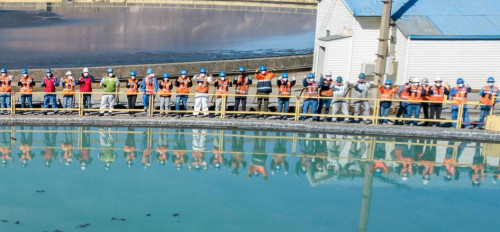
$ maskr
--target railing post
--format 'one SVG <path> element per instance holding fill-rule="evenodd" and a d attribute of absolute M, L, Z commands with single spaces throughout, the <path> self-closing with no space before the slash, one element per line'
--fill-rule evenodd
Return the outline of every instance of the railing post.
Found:
<path fill-rule="evenodd" d="M 151 118 L 154 114 L 153 115 L 154 108 L 154 99 L 155 95 L 150 93 L 148 93 L 149 95 L 149 114 L 148 114 Z"/>
<path fill-rule="evenodd" d="M 222 99 L 220 112 L 219 113 L 221 117 L 221 119 L 225 119 L 226 107 L 227 96 L 226 95 L 222 95 Z"/>
<path fill-rule="evenodd" d="M 300 97 L 296 97 L 295 112 L 294 120 L 297 121 L 299 121 L 300 109 L 300 104 L 301 102 Z"/>
<path fill-rule="evenodd" d="M 78 112 L 79 116 L 83 116 L 83 106 L 82 108 L 83 102 L 83 93 L 79 92 L 78 93 Z"/>
<path fill-rule="evenodd" d="M 457 120 L 456 125 L 457 123 L 456 128 L 456 129 L 460 129 L 462 124 L 463 112 L 463 104 L 461 103 L 459 103 L 459 107 L 456 122 Z"/>
<path fill-rule="evenodd" d="M 375 125 L 379 124 L 378 123 L 379 114 L 380 110 L 380 104 L 379 99 L 375 99 L 374 102 L 374 108 L 373 112 L 374 114 L 372 118 L 373 118 L 372 124 Z"/>
<path fill-rule="evenodd" d="M 14 116 L 15 114 L 16 109 L 15 105 L 16 107 L 15 102 L 15 92 L 12 92 L 10 93 L 11 97 L 11 115 Z"/>

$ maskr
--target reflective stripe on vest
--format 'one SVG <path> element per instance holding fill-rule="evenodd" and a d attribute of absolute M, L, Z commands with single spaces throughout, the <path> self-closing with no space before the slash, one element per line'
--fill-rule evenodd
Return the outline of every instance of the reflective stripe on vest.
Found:
<path fill-rule="evenodd" d="M 216 91 L 216 96 L 221 96 L 229 93 L 228 89 L 229 85 L 229 80 L 223 80 L 225 81 L 219 80 L 217 81 L 218 85 Z"/>
<path fill-rule="evenodd" d="M 160 84 L 161 87 L 159 92 L 161 97 L 170 97 L 171 95 L 172 84 L 170 80 L 166 81 L 168 82 L 162 81 Z"/>
<path fill-rule="evenodd" d="M 197 93 L 208 93 L 209 91 L 209 87 L 208 78 L 207 76 L 203 78 L 199 77 L 197 81 L 196 92 Z"/>
<path fill-rule="evenodd" d="M 494 95 L 495 97 L 498 90 L 499 89 L 495 86 L 493 87 L 493 91 L 490 91 L 490 87 L 489 86 L 485 86 L 484 88 L 483 86 L 483 95 L 481 96 L 480 103 L 483 104 L 491 106 L 495 104 L 495 102 L 493 99 Z"/>
<path fill-rule="evenodd" d="M 427 98 L 431 101 L 444 101 L 444 87 L 442 86 L 439 87 L 433 86 L 429 89 L 432 90 L 432 95 L 431 95 Z"/>
<path fill-rule="evenodd" d="M 317 82 L 313 81 L 313 82 L 309 84 L 309 82 L 307 88 L 306 86 L 306 91 L 305 96 L 308 97 L 317 97 L 319 95 L 318 92 L 318 86 Z"/>
<path fill-rule="evenodd" d="M 463 86 L 465 87 L 460 88 L 458 87 L 454 87 L 455 90 L 457 90 L 456 95 L 452 97 L 452 101 L 454 104 L 465 103 L 467 102 L 467 96 L 468 92 L 467 91 L 467 87 Z"/>
<path fill-rule="evenodd" d="M 381 99 L 392 99 L 392 95 L 394 94 L 394 89 L 392 88 L 388 89 L 381 87 L 380 89 L 381 95 Z"/>
<path fill-rule="evenodd" d="M 185 94 L 190 92 L 189 87 L 189 82 L 190 78 L 188 77 L 184 78 L 186 79 L 179 78 L 178 80 L 179 84 L 179 87 L 176 88 L 176 93 L 183 93 Z"/>
<path fill-rule="evenodd" d="M 138 80 L 136 79 L 132 80 L 130 77 L 128 80 L 128 88 L 126 90 L 127 95 L 136 95 L 138 92 Z"/>
<path fill-rule="evenodd" d="M 157 80 L 155 79 L 150 78 L 152 77 L 145 77 L 144 79 L 146 87 L 145 90 L 146 92 L 152 94 L 154 93 L 155 85 Z"/>
<path fill-rule="evenodd" d="M 21 84 L 21 87 L 20 92 L 23 93 L 31 93 L 33 90 L 33 88 L 31 84 L 33 81 L 31 76 L 26 77 L 25 79 L 24 75 L 20 80 Z"/>
<path fill-rule="evenodd" d="M 10 92 L 11 90 L 11 81 L 9 76 L 7 74 L 5 77 L 1 77 L 0 75 L 0 92 Z"/>
<path fill-rule="evenodd" d="M 65 78 L 63 81 L 63 91 L 62 91 L 64 96 L 72 96 L 74 93 L 74 86 L 72 82 L 70 82 L 68 78 Z"/>
<path fill-rule="evenodd" d="M 420 103 L 423 99 L 422 93 L 423 87 L 421 86 L 416 87 L 412 86 L 411 88 L 410 86 L 410 93 L 408 97 L 409 102 L 412 103 Z"/>
<path fill-rule="evenodd" d="M 285 84 L 281 84 L 278 90 L 278 95 L 281 96 L 290 96 L 291 94 L 291 83 L 287 81 Z"/>
<path fill-rule="evenodd" d="M 244 94 L 244 95 L 248 94 L 249 86 L 248 81 L 248 77 L 246 77 L 242 78 L 242 76 L 238 76 L 237 85 L 235 89 L 235 93 L 238 94 Z"/>
<path fill-rule="evenodd" d="M 332 83 L 332 81 L 326 80 L 323 81 L 323 86 L 325 86 L 329 87 L 327 89 L 323 89 L 323 87 L 320 90 L 320 96 L 327 97 L 333 97 L 333 88 L 330 87 L 330 86 Z"/>

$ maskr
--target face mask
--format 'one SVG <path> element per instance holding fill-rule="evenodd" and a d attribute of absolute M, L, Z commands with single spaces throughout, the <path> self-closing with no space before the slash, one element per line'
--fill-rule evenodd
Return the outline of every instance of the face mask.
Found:
<path fill-rule="evenodd" d="M 131 76 L 131 79 L 135 79 L 135 76 Z"/>
<path fill-rule="evenodd" d="M 465 84 L 458 84 L 458 85 L 461 89 L 464 85 Z"/>
<path fill-rule="evenodd" d="M 203 78 L 207 75 L 205 73 L 201 73 L 200 77 L 201 76 Z"/>
<path fill-rule="evenodd" d="M 112 77 L 113 75 L 113 73 L 109 73 L 108 76 L 108 77 Z"/>
<path fill-rule="evenodd" d="M 308 79 L 307 82 L 312 83 L 313 81 L 313 79 Z"/>
<path fill-rule="evenodd" d="M 168 78 L 164 78 L 164 80 L 166 83 L 169 79 Z"/>
<path fill-rule="evenodd" d="M 1 76 L 4 77 L 6 76 L 6 73 L 1 73 Z"/>
<path fill-rule="evenodd" d="M 88 76 L 88 73 L 83 73 L 83 76 L 86 77 Z"/>
<path fill-rule="evenodd" d="M 150 74 L 151 78 L 152 77 L 156 76 L 154 74 Z"/>
<path fill-rule="evenodd" d="M 327 76 L 326 79 L 328 80 L 332 80 L 332 76 Z"/>
<path fill-rule="evenodd" d="M 49 77 L 51 76 L 51 73 L 47 73 L 46 76 Z"/>
<path fill-rule="evenodd" d="M 421 84 L 419 83 L 414 83 L 413 85 L 416 87 L 417 87 Z"/>
<path fill-rule="evenodd" d="M 223 82 L 225 79 L 225 77 L 220 77 L 220 78 Z"/>
<path fill-rule="evenodd" d="M 441 83 L 440 82 L 436 82 L 436 84 L 434 84 L 438 87 L 442 86 L 441 85 Z"/>
<path fill-rule="evenodd" d="M 181 76 L 183 79 L 186 78 L 186 75 L 181 75 Z"/>
<path fill-rule="evenodd" d="M 266 74 L 266 71 L 261 71 L 261 74 L 264 75 Z"/>
<path fill-rule="evenodd" d="M 283 78 L 282 81 L 287 82 L 289 80 L 287 78 Z"/>
<path fill-rule="evenodd" d="M 385 86 L 387 89 L 391 87 L 391 85 L 385 85 Z"/>
<path fill-rule="evenodd" d="M 27 77 L 29 75 L 27 74 L 23 74 L 23 77 Z"/>
<path fill-rule="evenodd" d="M 492 87 L 494 84 L 495 83 L 488 83 L 488 86 Z"/>

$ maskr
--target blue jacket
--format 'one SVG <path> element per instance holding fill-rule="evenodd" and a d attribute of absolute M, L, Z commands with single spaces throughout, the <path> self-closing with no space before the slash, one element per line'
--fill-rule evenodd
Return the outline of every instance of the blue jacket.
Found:
<path fill-rule="evenodd" d="M 152 78 L 152 79 L 154 83 L 154 92 L 157 92 L 159 87 L 157 78 Z M 146 76 L 141 82 L 141 91 L 144 92 L 146 91 L 146 86 L 145 82 Z"/>
<path fill-rule="evenodd" d="M 497 90 L 495 94 L 495 97 L 500 97 L 500 91 L 497 87 Z M 484 88 L 482 88 L 479 93 L 479 94 L 481 97 L 484 93 Z M 494 86 L 490 87 L 489 87 L 491 92 L 493 92 L 494 88 Z M 496 103 L 500 103 L 500 98 L 496 98 Z"/>

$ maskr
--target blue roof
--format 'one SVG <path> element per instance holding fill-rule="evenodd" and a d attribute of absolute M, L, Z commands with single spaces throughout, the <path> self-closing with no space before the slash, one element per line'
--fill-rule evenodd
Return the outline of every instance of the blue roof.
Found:
<path fill-rule="evenodd" d="M 393 0 L 392 13 L 392 18 L 396 23 L 398 27 L 405 36 L 420 36 L 421 40 L 427 36 L 432 36 L 428 38 L 439 38 L 444 39 L 447 37 L 457 39 L 461 36 L 465 39 L 488 39 L 497 38 L 500 34 L 500 0 Z M 381 0 L 343 0 L 355 17 L 381 16 L 383 4 Z"/>

